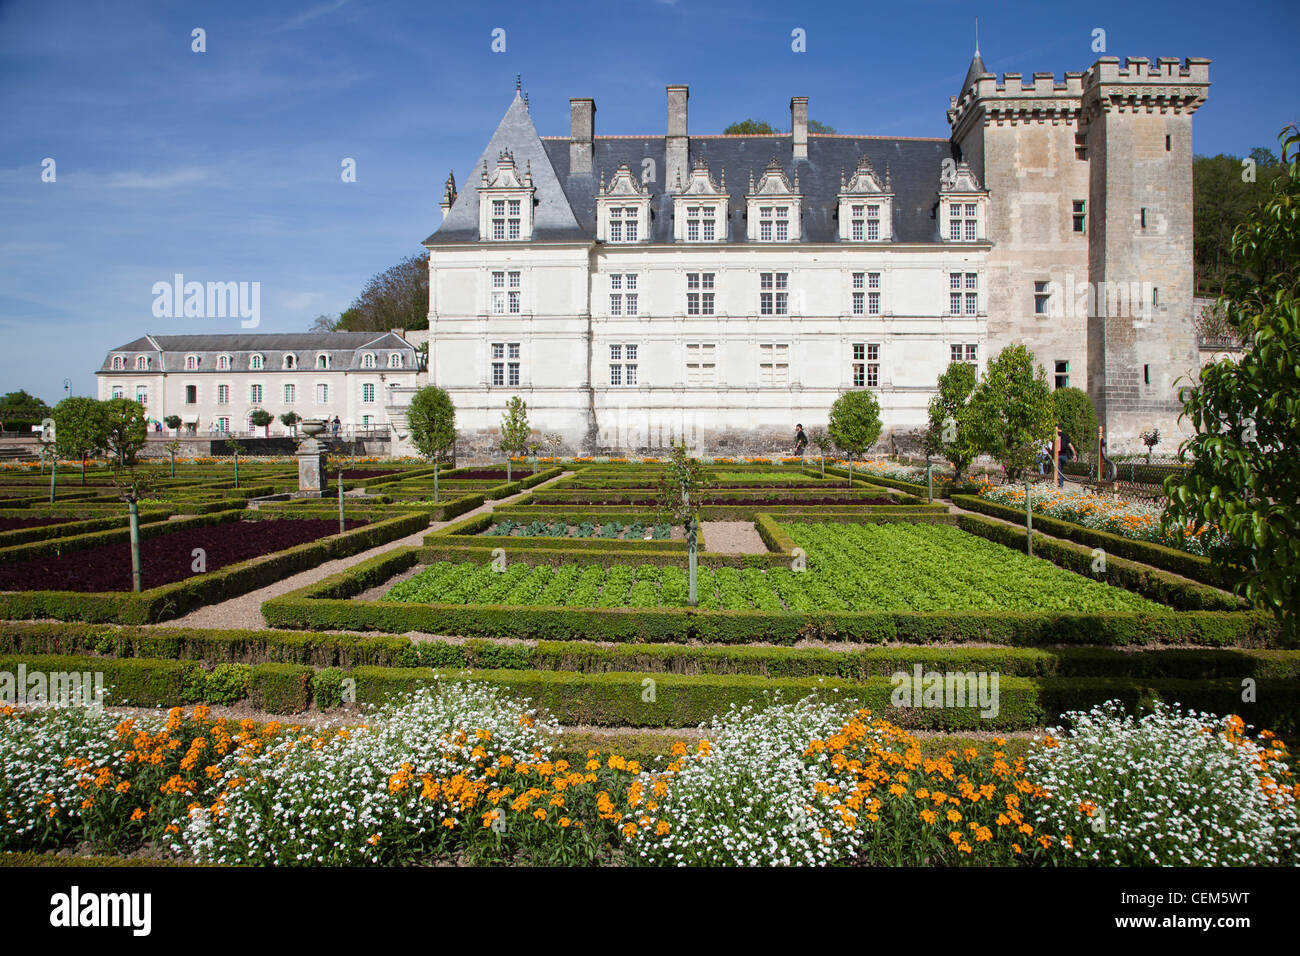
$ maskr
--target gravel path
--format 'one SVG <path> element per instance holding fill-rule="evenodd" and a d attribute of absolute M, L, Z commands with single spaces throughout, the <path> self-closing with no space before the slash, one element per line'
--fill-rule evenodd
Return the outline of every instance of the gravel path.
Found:
<path fill-rule="evenodd" d="M 768 550 L 753 522 L 727 521 L 701 521 L 701 528 L 704 537 L 705 549 L 711 553 L 766 554 Z"/>
<path fill-rule="evenodd" d="M 261 605 L 264 601 L 310 585 L 359 563 L 394 549 L 421 545 L 427 534 L 474 515 L 491 511 L 494 505 L 505 504 L 532 493 L 537 488 L 542 488 L 571 474 L 567 472 L 555 478 L 515 495 L 489 502 L 450 521 L 433 522 L 425 530 L 348 557 L 329 561 L 313 569 L 299 573 L 260 589 L 225 601 L 200 608 L 187 615 L 152 626 L 161 627 L 183 627 L 225 629 L 264 629 L 266 625 L 261 613 Z"/>

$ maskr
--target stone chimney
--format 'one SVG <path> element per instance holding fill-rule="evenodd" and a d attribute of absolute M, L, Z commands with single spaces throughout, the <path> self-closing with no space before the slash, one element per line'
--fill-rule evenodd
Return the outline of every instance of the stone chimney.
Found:
<path fill-rule="evenodd" d="M 790 104 L 792 137 L 793 149 L 792 156 L 794 160 L 808 159 L 808 97 L 804 96 L 792 97 Z"/>
<path fill-rule="evenodd" d="M 594 115 L 596 110 L 594 99 L 588 98 L 571 98 L 571 125 L 569 175 L 590 175 L 593 171 Z"/>
<path fill-rule="evenodd" d="M 664 190 L 674 191 L 684 185 L 689 179 L 689 148 L 687 114 L 688 87 L 684 85 L 669 85 L 667 89 L 667 104 L 668 108 L 667 123 L 666 164 Z"/>

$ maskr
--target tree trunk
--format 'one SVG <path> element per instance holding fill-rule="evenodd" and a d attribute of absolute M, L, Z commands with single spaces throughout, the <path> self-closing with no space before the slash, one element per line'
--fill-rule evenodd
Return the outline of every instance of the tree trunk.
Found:
<path fill-rule="evenodd" d="M 344 502 L 344 489 L 343 470 L 341 466 L 338 473 L 338 504 L 339 526 L 339 534 L 342 535 L 345 531 Z"/>
<path fill-rule="evenodd" d="M 688 605 L 695 608 L 698 604 L 697 583 L 697 533 L 696 528 L 697 522 L 692 518 L 687 518 L 688 560 Z"/>
<path fill-rule="evenodd" d="M 129 529 L 132 569 L 132 586 L 134 592 L 139 593 L 141 589 L 140 545 L 138 511 L 138 503 L 131 499 L 128 503 L 129 513 Z"/>
<path fill-rule="evenodd" d="M 52 459 L 51 468 L 50 499 L 50 503 L 53 504 L 55 500 L 56 488 L 57 460 L 57 455 Z"/>
<path fill-rule="evenodd" d="M 439 490 L 438 475 L 439 469 L 437 461 L 435 459 L 434 468 L 434 504 L 438 503 L 439 499 Z"/>
<path fill-rule="evenodd" d="M 507 452 L 507 483 L 510 483 L 512 479 L 511 461 L 510 460 L 509 452 Z"/>

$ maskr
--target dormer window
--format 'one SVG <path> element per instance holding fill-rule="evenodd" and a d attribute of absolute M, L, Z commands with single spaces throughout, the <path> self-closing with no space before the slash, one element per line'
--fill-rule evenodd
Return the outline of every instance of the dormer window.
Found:
<path fill-rule="evenodd" d="M 710 242 L 725 241 L 727 237 L 728 196 L 726 192 L 724 170 L 719 184 L 714 184 L 707 164 L 702 158 L 697 160 L 689 180 L 684 189 L 680 187 L 674 199 L 674 237 L 677 241 L 694 242 Z"/>
<path fill-rule="evenodd" d="M 296 368 L 296 356 L 292 353 L 288 353 L 283 356 L 282 365 L 283 369 L 292 369 Z"/>
<path fill-rule="evenodd" d="M 980 185 L 968 163 L 963 161 L 958 163 L 953 173 L 941 179 L 940 188 L 940 234 L 948 242 L 973 242 L 987 239 L 986 215 L 987 207 L 987 193 Z"/>
<path fill-rule="evenodd" d="M 138 371 L 148 370 L 150 363 L 149 356 L 141 355 L 136 357 L 135 369 Z"/>
<path fill-rule="evenodd" d="M 391 369 L 401 369 L 403 366 L 403 357 L 401 353 L 394 352 L 389 355 L 388 367 Z"/>
<path fill-rule="evenodd" d="M 250 356 L 250 370 L 262 370 L 264 367 L 264 356 L 258 353 L 255 353 Z"/>
<path fill-rule="evenodd" d="M 367 352 L 362 355 L 362 367 L 366 369 L 371 369 L 375 367 L 376 362 L 374 353 Z"/>
<path fill-rule="evenodd" d="M 111 366 L 114 371 L 124 370 L 125 366 L 125 360 L 123 356 L 119 355 L 113 356 Z"/>
<path fill-rule="evenodd" d="M 869 159 L 862 155 L 851 177 L 846 178 L 842 171 L 839 195 L 839 237 L 842 241 L 857 242 L 891 241 L 892 237 L 892 211 L 893 193 L 890 175 L 887 168 L 883 178 L 877 173 Z"/>
<path fill-rule="evenodd" d="M 751 170 L 747 199 L 748 209 L 748 237 L 750 241 L 767 242 L 797 241 L 800 237 L 801 195 L 796 171 L 793 184 L 787 178 L 778 158 L 773 156 L 757 183 Z"/>
<path fill-rule="evenodd" d="M 316 357 L 316 369 L 327 370 L 330 368 L 330 355 L 323 353 L 319 353 Z"/>
<path fill-rule="evenodd" d="M 479 187 L 480 215 L 480 239 L 486 241 L 519 241 L 531 238 L 534 196 L 535 191 L 529 163 L 521 176 L 510 151 L 503 151 L 499 156 L 495 170 L 490 176 L 485 159 Z"/>
<path fill-rule="evenodd" d="M 231 366 L 231 360 L 229 355 L 220 355 L 217 359 L 217 369 L 223 371 L 229 370 Z"/>
<path fill-rule="evenodd" d="M 602 171 L 597 197 L 598 237 L 609 243 L 633 243 L 648 238 L 650 215 L 650 195 L 648 189 L 638 182 L 629 165 L 625 163 L 619 166 L 610 182 L 606 185 Z"/>
<path fill-rule="evenodd" d="M 185 359 L 185 370 L 190 371 L 198 370 L 199 365 L 199 358 L 194 355 L 187 355 Z"/>

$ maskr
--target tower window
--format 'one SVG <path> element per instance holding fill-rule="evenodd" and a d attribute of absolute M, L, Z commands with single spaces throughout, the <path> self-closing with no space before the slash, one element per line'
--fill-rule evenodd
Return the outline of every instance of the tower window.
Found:
<path fill-rule="evenodd" d="M 1146 229 L 1146 221 L 1147 217 L 1146 214 L 1147 212 L 1146 207 L 1141 207 L 1140 214 L 1140 224 L 1142 229 Z"/>
<path fill-rule="evenodd" d="M 1165 148 L 1167 152 L 1171 150 L 1171 136 L 1166 134 L 1165 139 Z"/>
<path fill-rule="evenodd" d="M 1068 360 L 1055 360 L 1055 389 L 1061 389 L 1069 387 L 1068 364 Z"/>
<path fill-rule="evenodd" d="M 1144 364 L 1144 384 L 1149 385 L 1150 383 L 1150 368 L 1149 364 Z"/>
<path fill-rule="evenodd" d="M 1085 230 L 1086 207 L 1084 200 L 1074 200 L 1072 205 L 1073 232 L 1083 234 Z"/>
<path fill-rule="evenodd" d="M 1036 316 L 1048 316 L 1050 312 L 1050 301 L 1051 295 L 1049 289 L 1049 283 L 1045 281 L 1035 281 L 1034 286 L 1034 311 Z"/>

